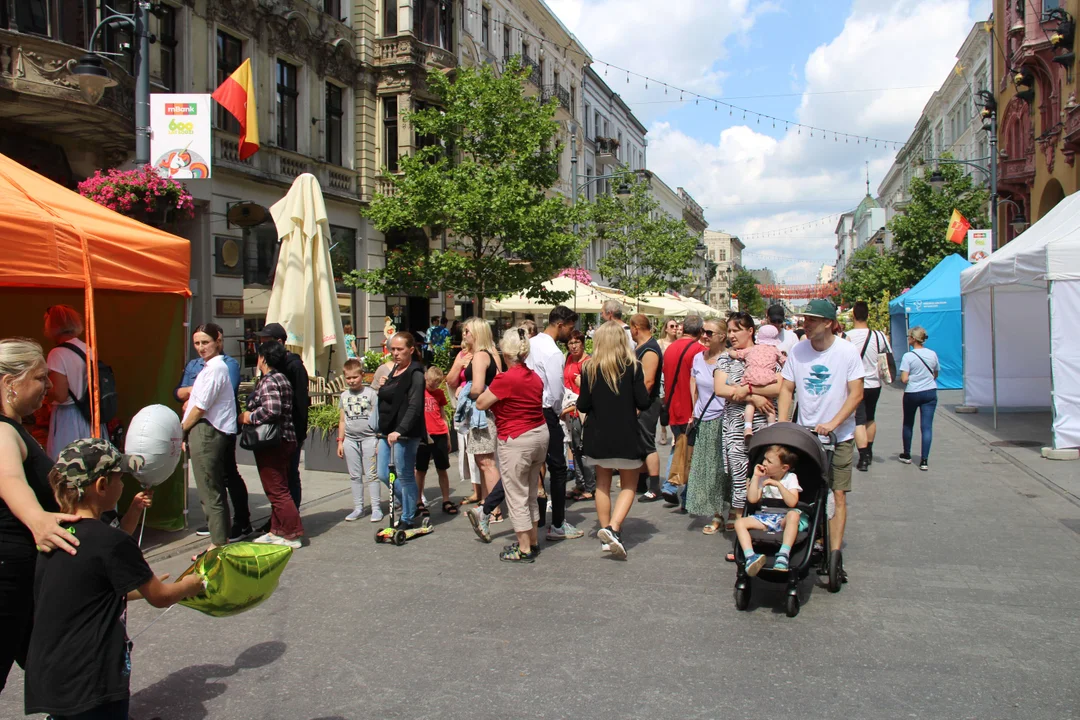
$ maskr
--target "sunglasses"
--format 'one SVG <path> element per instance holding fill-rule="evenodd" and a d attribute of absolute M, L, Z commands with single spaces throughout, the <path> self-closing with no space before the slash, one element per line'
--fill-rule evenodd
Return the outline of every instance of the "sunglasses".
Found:
<path fill-rule="evenodd" d="M 710 338 L 714 336 L 715 335 L 715 331 L 709 330 L 704 330 L 702 331 L 705 337 L 709 337 Z"/>

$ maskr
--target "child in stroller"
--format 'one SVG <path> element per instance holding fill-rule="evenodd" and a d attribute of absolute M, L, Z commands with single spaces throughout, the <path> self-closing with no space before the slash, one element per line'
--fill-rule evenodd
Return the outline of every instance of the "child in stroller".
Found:
<path fill-rule="evenodd" d="M 802 490 L 796 474 L 791 472 L 799 458 L 795 451 L 782 445 L 771 445 L 765 451 L 763 461 L 755 466 L 753 477 L 747 489 L 747 500 L 754 505 L 763 499 L 780 500 L 790 509 L 784 512 L 775 507 L 762 507 L 754 515 L 741 517 L 735 522 L 735 530 L 745 558 L 745 569 L 748 576 L 755 577 L 767 559 L 766 555 L 757 553 L 753 549 L 750 530 L 762 530 L 774 533 L 783 532 L 782 544 L 776 556 L 772 569 L 779 571 L 788 571 L 790 552 L 799 531 L 805 531 L 808 523 L 797 507 Z"/>

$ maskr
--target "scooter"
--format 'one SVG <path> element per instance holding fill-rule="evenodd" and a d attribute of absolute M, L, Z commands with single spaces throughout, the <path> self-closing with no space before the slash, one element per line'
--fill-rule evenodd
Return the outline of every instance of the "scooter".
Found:
<path fill-rule="evenodd" d="M 396 481 L 396 469 L 395 465 L 390 465 L 388 475 L 390 492 L 389 511 L 387 515 L 388 525 L 377 530 L 375 536 L 376 543 L 391 543 L 397 546 L 403 545 L 408 541 L 424 535 L 431 534 L 434 530 L 429 517 L 424 517 L 420 526 L 406 529 L 397 527 L 395 516 L 396 505 L 394 488 Z"/>

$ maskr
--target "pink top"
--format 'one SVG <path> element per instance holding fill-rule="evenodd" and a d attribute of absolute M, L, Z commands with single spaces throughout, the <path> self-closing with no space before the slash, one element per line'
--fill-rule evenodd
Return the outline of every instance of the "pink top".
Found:
<path fill-rule="evenodd" d="M 742 350 L 732 348 L 729 352 L 736 358 L 745 362 L 747 367 L 740 384 L 744 385 L 761 386 L 769 385 L 776 382 L 776 366 L 781 361 L 782 355 L 775 346 L 769 345 L 756 344 L 752 347 Z"/>

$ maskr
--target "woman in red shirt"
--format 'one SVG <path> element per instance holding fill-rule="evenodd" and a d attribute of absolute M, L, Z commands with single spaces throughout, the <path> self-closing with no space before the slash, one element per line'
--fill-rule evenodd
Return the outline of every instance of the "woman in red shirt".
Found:
<path fill-rule="evenodd" d="M 582 365 L 589 357 L 585 352 L 585 336 L 579 329 L 571 332 L 570 338 L 567 342 L 568 354 L 564 366 L 564 384 L 565 388 L 575 393 L 580 393 L 580 380 Z"/>
<path fill-rule="evenodd" d="M 596 485 L 595 474 L 592 468 L 583 464 L 581 455 L 582 427 L 582 420 L 575 406 L 566 407 L 566 411 L 561 412 L 572 457 L 569 469 L 575 481 L 575 487 L 567 493 L 567 500 L 572 501 L 585 500 L 589 501 L 593 499 Z M 585 352 L 586 336 L 581 331 L 573 330 L 567 343 L 568 353 L 564 367 L 564 387 L 576 395 L 580 393 L 581 384 L 582 366 L 590 357 Z"/>
<path fill-rule="evenodd" d="M 499 463 L 509 514 L 518 542 L 506 548 L 500 555 L 502 561 L 533 563 L 538 555 L 537 538 L 539 510 L 537 501 L 540 473 L 548 448 L 549 434 L 543 412 L 543 383 L 540 377 L 524 364 L 530 346 L 526 331 L 522 328 L 511 328 L 502 338 L 500 349 L 507 369 L 495 377 L 476 401 L 479 410 L 493 410 L 499 446 Z"/>

